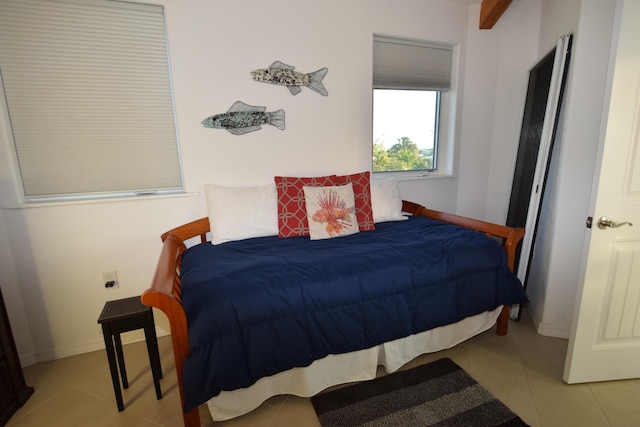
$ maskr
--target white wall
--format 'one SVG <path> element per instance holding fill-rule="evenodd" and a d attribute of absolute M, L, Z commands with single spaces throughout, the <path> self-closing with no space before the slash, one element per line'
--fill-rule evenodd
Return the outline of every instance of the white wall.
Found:
<path fill-rule="evenodd" d="M 459 179 L 457 199 L 457 210 L 460 214 L 503 224 L 506 220 L 528 80 L 528 72 L 537 55 L 540 8 L 540 1 L 514 1 L 491 31 L 477 29 L 480 4 L 469 6 L 473 12 L 469 14 L 469 28 L 463 108 L 459 168 Z"/>
<path fill-rule="evenodd" d="M 22 361 L 27 364 L 102 348 L 104 343 L 96 320 L 105 301 L 140 294 L 149 285 L 160 248 L 159 234 L 172 227 L 206 215 L 202 185 L 209 182 L 230 185 L 254 185 L 270 182 L 276 174 L 305 175 L 355 172 L 370 169 L 372 33 L 378 33 L 460 44 L 461 60 L 457 126 L 456 177 L 401 182 L 402 196 L 431 207 L 491 219 L 505 216 L 522 109 L 526 87 L 526 71 L 535 58 L 539 1 L 515 1 L 492 32 L 477 32 L 479 6 L 445 0 L 328 0 L 321 2 L 287 0 L 228 2 L 200 0 L 153 0 L 165 8 L 177 119 L 186 191 L 198 194 L 184 197 L 153 198 L 30 207 L 20 206 L 5 112 L 0 131 L 0 182 L 2 271 L 0 277 Z M 242 136 L 202 127 L 199 121 L 212 114 L 226 111 L 236 100 L 286 111 L 287 128 L 284 132 L 270 127 Z M 324 97 L 307 89 L 293 97 L 285 88 L 253 82 L 248 71 L 270 65 L 275 59 L 294 66 L 300 71 L 309 72 L 325 66 L 330 70 L 324 81 L 330 96 Z M 101 271 L 117 270 L 121 287 L 108 291 L 103 288 Z M 164 315 L 156 314 L 156 325 L 162 330 L 169 331 Z M 502 184 L 496 193 L 487 189 L 496 183 Z M 124 341 L 141 338 L 141 334 L 132 333 Z"/>
<path fill-rule="evenodd" d="M 531 301 L 530 308 L 539 333 L 568 339 L 570 333 L 575 297 L 579 280 L 585 234 L 589 232 L 585 225 L 589 210 L 594 166 L 604 99 L 605 84 L 615 5 L 615 0 L 543 0 L 539 56 L 541 57 L 553 47 L 560 35 L 571 32 L 574 36 L 568 79 L 554 154 L 550 168 L 530 270 L 527 293 Z"/>

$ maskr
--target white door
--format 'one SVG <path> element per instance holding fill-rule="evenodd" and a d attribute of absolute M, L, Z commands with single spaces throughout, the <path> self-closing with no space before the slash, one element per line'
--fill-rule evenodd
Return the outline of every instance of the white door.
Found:
<path fill-rule="evenodd" d="M 593 227 L 590 232 L 590 240 L 582 288 L 578 290 L 578 296 L 565 367 L 564 380 L 569 383 L 586 382 L 640 377 L 640 81 L 640 24 L 640 1 L 634 0 L 618 1 L 614 29 L 613 58 L 615 62 L 611 77 L 611 95 L 608 116 L 603 124 L 604 145 L 600 172 L 593 212 Z M 598 226 L 600 217 L 608 217 L 614 224 L 603 229 Z M 616 46 L 616 28 L 620 31 Z M 634 226 L 619 224 L 630 221 Z"/>

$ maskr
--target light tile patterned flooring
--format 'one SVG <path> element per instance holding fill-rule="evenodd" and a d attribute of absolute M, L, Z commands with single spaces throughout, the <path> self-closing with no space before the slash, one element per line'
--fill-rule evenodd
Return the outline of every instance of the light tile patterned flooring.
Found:
<path fill-rule="evenodd" d="M 630 427 L 640 426 L 640 379 L 633 380 L 573 385 L 567 385 L 561 380 L 567 346 L 567 340 L 544 337 L 537 334 L 526 310 L 520 322 L 511 322 L 507 337 L 497 337 L 492 329 L 449 350 L 422 356 L 406 365 L 405 369 L 443 357 L 449 357 L 462 367 L 480 383 L 505 403 L 531 426 Z M 14 427 L 125 426 L 182 426 L 176 377 L 169 337 L 159 338 L 164 377 L 161 381 L 164 396 L 162 400 L 156 400 L 144 342 L 126 345 L 124 350 L 130 387 L 123 391 L 125 410 L 119 414 L 117 410 L 105 352 L 99 351 L 30 366 L 24 369 L 27 383 L 35 388 L 34 396 L 12 417 L 8 425 Z M 263 427 L 319 427 L 318 422 L 309 399 L 290 396 L 280 396 L 271 399 L 250 414 L 230 421 L 214 423 L 203 405 L 200 409 L 202 425 L 218 427 L 258 426 Z"/>

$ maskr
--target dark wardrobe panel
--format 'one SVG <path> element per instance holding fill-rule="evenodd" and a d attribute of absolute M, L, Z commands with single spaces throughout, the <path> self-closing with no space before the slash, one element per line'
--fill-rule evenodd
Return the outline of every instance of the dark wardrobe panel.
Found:
<path fill-rule="evenodd" d="M 556 49 L 555 48 L 542 59 L 535 66 L 530 72 L 527 95 L 523 117 L 519 145 L 506 225 L 516 227 L 525 227 L 536 166 L 546 108 L 550 86 Z"/>

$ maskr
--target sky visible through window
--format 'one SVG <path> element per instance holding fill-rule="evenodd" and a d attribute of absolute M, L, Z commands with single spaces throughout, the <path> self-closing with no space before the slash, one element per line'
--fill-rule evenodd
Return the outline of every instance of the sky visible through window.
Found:
<path fill-rule="evenodd" d="M 407 137 L 421 149 L 433 148 L 434 137 L 436 98 L 436 91 L 402 90 L 375 89 L 373 100 L 373 142 L 382 142 L 387 149 L 398 142 L 400 138 Z"/>

